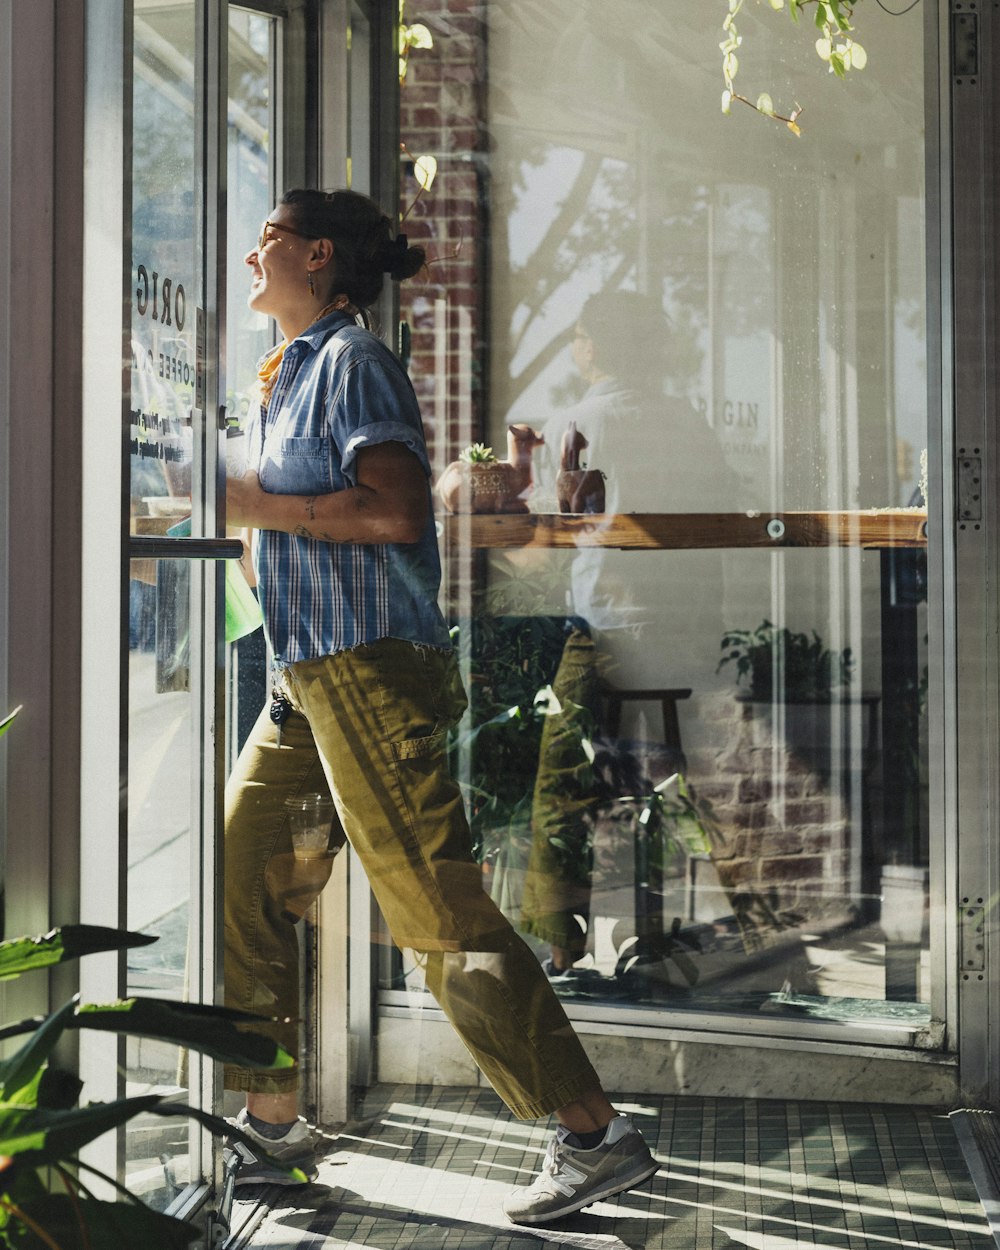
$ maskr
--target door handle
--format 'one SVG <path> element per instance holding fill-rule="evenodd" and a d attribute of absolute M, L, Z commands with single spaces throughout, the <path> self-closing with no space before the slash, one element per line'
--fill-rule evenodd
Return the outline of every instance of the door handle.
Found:
<path fill-rule="evenodd" d="M 129 558 L 134 560 L 145 559 L 196 559 L 213 560 L 242 559 L 244 549 L 242 539 L 210 538 L 186 538 L 162 536 L 132 536 L 129 540 Z"/>

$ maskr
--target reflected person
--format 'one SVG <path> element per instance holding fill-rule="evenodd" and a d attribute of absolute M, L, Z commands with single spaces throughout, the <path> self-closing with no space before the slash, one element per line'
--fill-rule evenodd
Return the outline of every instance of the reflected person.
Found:
<path fill-rule="evenodd" d="M 683 551 L 624 551 L 593 545 L 576 550 L 570 566 L 567 605 L 570 627 L 545 714 L 532 806 L 532 838 L 521 909 L 522 929 L 551 948 L 543 967 L 553 976 L 569 973 L 594 943 L 591 931 L 595 830 L 599 814 L 621 793 L 622 755 L 613 749 L 595 759 L 593 742 L 601 727 L 602 695 L 608 685 L 641 688 L 688 687 L 698 665 L 709 671 L 714 667 L 721 628 L 722 565 L 718 553 Z M 574 330 L 571 357 L 587 389 L 580 400 L 545 423 L 542 474 L 550 496 L 559 471 L 556 456 L 568 438 L 583 446 L 581 463 L 604 474 L 604 519 L 595 515 L 594 526 L 611 525 L 613 514 L 636 512 L 701 512 L 715 506 L 729 510 L 742 492 L 712 430 L 686 401 L 667 396 L 664 382 L 670 366 L 671 335 L 661 308 L 653 298 L 632 291 L 595 294 L 583 307 Z"/>
<path fill-rule="evenodd" d="M 426 983 L 492 1085 L 518 1119 L 555 1115 L 560 1123 L 540 1178 L 509 1195 L 504 1209 L 515 1222 L 541 1223 L 633 1186 L 657 1169 L 632 1121 L 613 1108 L 538 963 L 483 890 L 460 793 L 448 770 L 444 740 L 466 705 L 449 636 L 438 606 L 440 566 L 430 501 L 430 469 L 416 396 L 402 365 L 368 327 L 387 272 L 397 282 L 415 274 L 425 261 L 371 201 L 353 192 L 286 192 L 248 255 L 251 308 L 276 318 L 284 341 L 260 363 L 262 402 L 249 421 L 247 473 L 227 485 L 230 521 L 247 528 L 273 664 L 275 723 L 266 707 L 239 757 L 226 793 L 226 998 L 230 1005 L 274 1017 L 273 1036 L 295 1054 L 299 1010 L 298 935 L 270 881 L 269 863 L 291 850 L 285 800 L 315 789 L 332 794 L 339 823 L 370 883 L 396 944 L 423 954 Z M 229 1068 L 226 1083 L 248 1095 L 237 1122 L 265 1147 L 315 1175 L 311 1144 L 297 1113 L 296 1075 Z M 283 1175 L 255 1156 L 244 1161 L 237 1183 L 281 1181 Z"/>

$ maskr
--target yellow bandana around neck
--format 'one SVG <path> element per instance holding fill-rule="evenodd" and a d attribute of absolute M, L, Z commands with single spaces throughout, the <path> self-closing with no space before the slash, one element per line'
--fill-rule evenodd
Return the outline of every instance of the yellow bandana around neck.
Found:
<path fill-rule="evenodd" d="M 260 402 L 266 409 L 288 344 L 283 340 L 260 361 L 257 373 L 260 384 Z M 345 301 L 345 297 L 339 297 L 334 301 L 322 308 L 309 324 L 311 326 L 331 312 L 352 308 Z"/>
<path fill-rule="evenodd" d="M 263 358 L 258 367 L 257 374 L 260 384 L 260 399 L 262 406 L 266 408 L 288 343 L 283 340 Z"/>

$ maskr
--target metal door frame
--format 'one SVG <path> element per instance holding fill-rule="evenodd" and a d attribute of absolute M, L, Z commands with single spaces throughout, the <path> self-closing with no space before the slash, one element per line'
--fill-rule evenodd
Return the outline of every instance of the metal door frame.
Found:
<path fill-rule="evenodd" d="M 954 38 L 947 88 L 951 99 L 952 184 L 953 322 L 954 420 L 952 438 L 941 461 L 943 481 L 935 485 L 951 505 L 941 521 L 944 532 L 954 534 L 954 661 L 944 680 L 952 700 L 944 733 L 953 737 L 956 761 L 957 864 L 951 901 L 957 937 L 951 960 L 955 973 L 962 1090 L 968 1106 L 1000 1107 L 1000 924 L 996 923 L 1000 883 L 1000 609 L 997 578 L 1000 571 L 1000 442 L 997 438 L 997 380 L 998 178 L 997 146 L 1000 109 L 1000 6 L 996 0 L 950 0 L 940 14 Z"/>

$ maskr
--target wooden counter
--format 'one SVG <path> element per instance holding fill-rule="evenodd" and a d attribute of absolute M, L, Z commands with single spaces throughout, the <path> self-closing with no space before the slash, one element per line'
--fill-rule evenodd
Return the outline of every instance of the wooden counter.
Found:
<path fill-rule="evenodd" d="M 478 549 L 607 547 L 625 550 L 677 550 L 743 548 L 852 547 L 877 550 L 926 547 L 926 511 L 904 508 L 831 512 L 691 513 L 570 514 L 540 513 L 482 515 L 458 514 L 444 517 L 444 537 L 447 545 Z"/>

